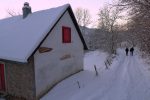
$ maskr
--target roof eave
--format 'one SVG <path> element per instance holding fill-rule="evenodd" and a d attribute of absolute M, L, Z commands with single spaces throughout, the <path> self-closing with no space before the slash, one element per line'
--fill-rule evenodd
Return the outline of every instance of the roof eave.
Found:
<path fill-rule="evenodd" d="M 76 19 L 73 13 L 71 6 L 69 5 L 68 7 L 62 14 L 56 22 L 52 27 L 47 34 L 36 48 L 28 58 L 28 59 L 35 54 L 35 53 L 44 41 L 49 35 L 53 29 L 56 25 L 66 12 L 67 11 L 69 12 L 69 16 L 70 15 L 73 22 L 75 26 L 75 28 L 76 28 L 80 38 L 81 38 L 81 40 L 83 44 L 84 50 L 88 50 L 88 48 L 84 39 L 81 32 L 76 20 Z"/>
<path fill-rule="evenodd" d="M 71 7 L 70 5 L 67 9 L 68 10 L 71 17 L 76 28 L 79 35 L 79 37 L 80 37 L 84 47 L 84 50 L 88 50 L 88 48 L 85 41 L 81 31 L 75 17 Z"/>

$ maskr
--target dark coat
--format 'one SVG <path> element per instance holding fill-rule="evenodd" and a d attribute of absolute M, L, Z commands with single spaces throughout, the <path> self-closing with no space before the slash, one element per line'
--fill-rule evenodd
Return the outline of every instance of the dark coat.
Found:
<path fill-rule="evenodd" d="M 134 50 L 133 46 L 131 49 L 130 47 L 130 52 L 133 52 Z"/>
<path fill-rule="evenodd" d="M 127 48 L 124 50 L 127 52 L 130 50 Z"/>

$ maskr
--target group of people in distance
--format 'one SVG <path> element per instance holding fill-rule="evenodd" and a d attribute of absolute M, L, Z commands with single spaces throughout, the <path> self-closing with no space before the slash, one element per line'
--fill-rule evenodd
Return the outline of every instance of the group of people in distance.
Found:
<path fill-rule="evenodd" d="M 133 56 L 134 48 L 132 46 L 130 49 L 130 55 Z M 127 57 L 128 55 L 129 49 L 127 48 L 125 49 L 126 55 Z"/>

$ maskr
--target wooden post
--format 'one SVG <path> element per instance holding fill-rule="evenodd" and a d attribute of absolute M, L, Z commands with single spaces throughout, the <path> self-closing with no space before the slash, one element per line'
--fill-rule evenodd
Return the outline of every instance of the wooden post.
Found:
<path fill-rule="evenodd" d="M 98 72 L 96 66 L 97 65 L 94 65 L 95 73 L 96 71 L 96 76 L 98 76 Z"/>
<path fill-rule="evenodd" d="M 108 66 L 106 62 L 105 63 L 106 69 L 108 69 Z"/>
<path fill-rule="evenodd" d="M 107 58 L 107 62 L 109 65 L 110 67 L 110 63 L 108 59 Z"/>
<path fill-rule="evenodd" d="M 79 81 L 77 81 L 77 82 L 79 89 L 81 88 L 80 85 Z"/>

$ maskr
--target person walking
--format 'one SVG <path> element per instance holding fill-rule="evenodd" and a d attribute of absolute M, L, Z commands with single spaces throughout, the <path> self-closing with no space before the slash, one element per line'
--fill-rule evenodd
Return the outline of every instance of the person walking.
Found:
<path fill-rule="evenodd" d="M 129 49 L 127 47 L 126 50 L 125 48 L 126 56 L 128 56 L 128 53 Z"/>
<path fill-rule="evenodd" d="M 130 48 L 130 55 L 133 56 L 134 48 L 132 48 L 134 47 Z"/>

